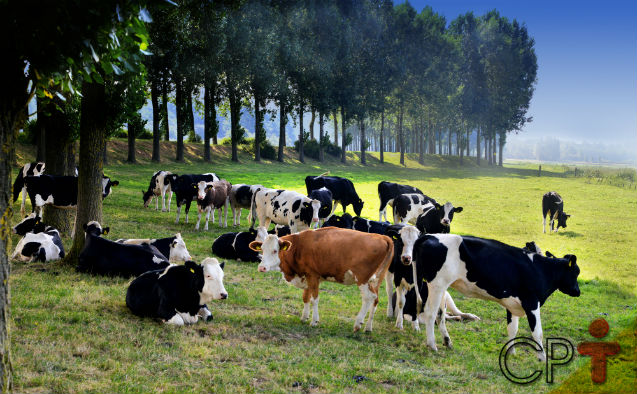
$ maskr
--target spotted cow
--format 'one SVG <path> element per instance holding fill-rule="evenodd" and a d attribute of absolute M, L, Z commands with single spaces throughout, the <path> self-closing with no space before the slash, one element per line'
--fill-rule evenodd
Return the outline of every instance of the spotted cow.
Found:
<path fill-rule="evenodd" d="M 26 185 L 24 179 L 28 176 L 38 176 L 44 174 L 46 164 L 43 162 L 32 162 L 24 165 L 19 171 L 14 182 L 13 187 L 13 202 L 17 201 L 19 194 L 22 193 L 22 198 L 20 210 L 22 216 L 25 214 L 25 204 L 27 193 Z"/>
<path fill-rule="evenodd" d="M 229 201 L 233 217 L 233 226 L 237 226 L 240 225 L 241 215 L 241 209 L 244 208 L 250 210 L 253 194 L 265 188 L 261 185 L 233 184 L 229 197 Z M 248 217 L 248 221 L 250 221 L 250 217 Z"/>
<path fill-rule="evenodd" d="M 295 191 L 279 190 L 268 189 L 266 190 L 261 190 L 254 194 L 251 206 L 252 216 L 251 228 L 253 228 L 257 218 L 259 222 L 259 227 L 269 228 L 271 222 L 282 225 L 288 225 L 292 233 L 308 229 L 313 222 L 318 222 L 319 219 L 318 214 L 321 203 L 317 200 L 313 200 Z"/>
<path fill-rule="evenodd" d="M 387 222 L 387 205 L 393 208 L 393 202 L 396 197 L 402 194 L 411 193 L 424 194 L 421 190 L 412 186 L 383 181 L 378 184 L 378 193 L 380 201 L 379 216 L 379 222 L 382 222 L 383 218 Z"/>
<path fill-rule="evenodd" d="M 172 173 L 168 171 L 156 171 L 150 179 L 150 183 L 147 191 L 142 191 L 143 195 L 144 207 L 147 208 L 155 197 L 156 209 L 158 211 L 159 196 L 161 196 L 162 202 L 162 212 L 170 211 L 170 207 L 173 193 L 171 189 L 171 185 L 169 177 Z M 167 193 L 169 193 L 168 202 L 167 207 L 165 199 Z"/>

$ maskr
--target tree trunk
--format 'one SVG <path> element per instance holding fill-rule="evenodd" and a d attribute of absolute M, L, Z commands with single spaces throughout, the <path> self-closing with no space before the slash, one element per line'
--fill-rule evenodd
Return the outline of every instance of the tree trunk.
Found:
<path fill-rule="evenodd" d="M 203 140 L 204 148 L 204 162 L 210 162 L 211 158 L 211 152 L 210 143 L 212 122 L 211 113 L 211 105 L 214 101 L 212 100 L 211 93 L 211 84 L 209 80 L 210 79 L 206 79 L 204 90 L 204 136 Z"/>
<path fill-rule="evenodd" d="M 361 163 L 362 165 L 366 165 L 366 146 L 365 125 L 365 121 L 363 117 L 360 121 L 360 143 L 361 159 Z"/>
<path fill-rule="evenodd" d="M 256 163 L 261 161 L 261 149 L 260 145 L 262 136 L 261 135 L 261 112 L 259 102 L 259 98 L 256 94 L 254 97 L 255 107 L 255 136 L 254 141 L 255 159 Z"/>
<path fill-rule="evenodd" d="M 303 111 L 304 107 L 302 99 L 299 105 L 299 161 L 304 164 L 304 156 L 303 125 Z"/>
<path fill-rule="evenodd" d="M 311 121 L 309 127 L 310 135 L 310 139 L 314 140 L 314 126 L 316 115 L 316 110 L 312 105 L 311 110 Z"/>
<path fill-rule="evenodd" d="M 42 121 L 43 117 L 42 111 L 43 107 L 41 98 L 36 100 L 37 109 L 36 132 L 37 132 L 36 147 L 37 150 L 36 155 L 36 162 L 45 162 L 45 138 L 46 138 L 44 125 Z"/>
<path fill-rule="evenodd" d="M 162 81 L 162 93 L 161 116 L 161 124 L 165 141 L 169 141 L 170 139 L 169 127 L 168 106 L 168 84 L 167 77 L 164 77 Z"/>
<path fill-rule="evenodd" d="M 187 99 L 186 105 L 187 117 L 186 116 L 187 122 L 187 128 L 185 131 L 185 135 L 190 135 L 191 131 L 195 135 L 195 129 L 194 112 L 192 96 L 192 88 L 188 79 L 185 86 L 186 90 L 185 91 Z M 193 141 L 188 141 L 191 142 Z"/>
<path fill-rule="evenodd" d="M 335 110 L 334 113 L 333 117 L 334 125 L 334 145 L 338 147 L 338 110 Z"/>
<path fill-rule="evenodd" d="M 384 163 L 384 119 L 385 121 L 384 114 L 384 109 L 381 114 L 381 124 L 379 141 L 380 159 L 380 163 Z"/>
<path fill-rule="evenodd" d="M 137 130 L 137 125 L 136 125 L 129 121 L 128 126 L 128 155 L 127 162 L 134 164 L 136 163 L 135 150 L 135 145 Z"/>
<path fill-rule="evenodd" d="M 156 78 L 151 79 L 151 97 L 153 118 L 152 122 L 153 138 L 153 149 L 151 161 L 154 162 L 160 162 L 160 140 L 161 134 L 159 126 L 160 120 L 159 92 L 158 84 Z M 130 148 L 129 150 L 129 157 L 130 155 Z M 129 139 L 130 142 L 130 136 Z"/>
<path fill-rule="evenodd" d="M 102 216 L 102 184 L 103 164 L 98 149 L 105 144 L 105 128 L 106 122 L 104 109 L 105 105 L 105 89 L 103 84 L 83 82 L 82 87 L 82 94 L 80 128 L 80 150 L 78 186 L 77 211 L 75 226 L 75 233 L 72 247 L 65 260 L 69 264 L 76 265 L 80 253 L 84 245 L 85 237 L 83 226 L 90 221 L 97 221 L 103 225 Z"/>
<path fill-rule="evenodd" d="M 452 155 L 452 132 L 450 127 L 448 130 L 447 137 L 448 135 L 448 142 L 447 146 L 448 150 L 447 151 L 447 155 L 450 156 Z"/>
<path fill-rule="evenodd" d="M 476 162 L 479 167 L 480 164 L 480 157 L 481 153 L 480 146 L 480 137 L 481 127 L 478 127 L 476 130 L 477 135 L 476 142 Z"/>
<path fill-rule="evenodd" d="M 466 156 L 469 157 L 470 155 L 470 138 L 471 132 L 469 127 L 467 125 L 466 136 Z"/>
<path fill-rule="evenodd" d="M 186 101 L 184 94 L 183 82 L 181 78 L 177 78 L 175 84 L 175 93 L 177 125 L 177 134 L 176 157 L 176 162 L 184 162 L 184 134 L 187 121 L 186 107 Z"/>
<path fill-rule="evenodd" d="M 421 117 L 419 124 L 418 130 L 418 134 L 419 138 L 418 137 L 419 158 L 419 162 L 422 166 L 424 164 L 425 144 L 425 134 L 424 125 Z"/>
<path fill-rule="evenodd" d="M 346 137 L 345 116 L 345 111 L 342 105 L 341 108 L 341 119 L 342 133 L 341 131 L 342 139 L 342 147 L 341 162 L 345 165 L 347 161 L 346 156 Z"/>
<path fill-rule="evenodd" d="M 404 110 L 402 101 L 401 100 L 400 108 L 398 124 L 398 136 L 400 147 L 399 145 L 400 153 L 400 164 L 404 166 L 405 164 L 405 158 L 404 160 L 405 152 L 405 148 L 403 128 L 403 116 Z"/>
<path fill-rule="evenodd" d="M 323 144 L 324 138 L 324 113 L 319 111 L 319 161 L 322 162 L 324 161 L 324 148 Z"/>
<path fill-rule="evenodd" d="M 498 164 L 501 168 L 503 165 L 503 148 L 506 142 L 506 134 L 505 132 L 501 132 L 500 134 L 499 132 L 499 147 Z"/>
<path fill-rule="evenodd" d="M 278 156 L 277 158 L 279 162 L 284 162 L 284 148 L 286 144 L 286 138 L 285 131 L 287 120 L 287 114 L 285 108 L 284 100 L 280 100 L 279 105 L 279 137 Z"/>
<path fill-rule="evenodd" d="M 240 116 L 241 106 L 240 99 L 237 95 L 235 91 L 231 89 L 229 93 L 230 110 L 231 118 L 231 139 L 232 153 L 231 160 L 234 162 L 238 162 L 238 146 L 239 140 L 241 136 L 239 135 L 240 129 Z"/>

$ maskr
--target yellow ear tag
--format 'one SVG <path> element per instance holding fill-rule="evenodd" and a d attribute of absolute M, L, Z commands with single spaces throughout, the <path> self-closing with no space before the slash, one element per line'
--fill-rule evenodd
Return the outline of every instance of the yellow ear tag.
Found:
<path fill-rule="evenodd" d="M 103 233 L 105 235 L 109 234 L 108 233 L 108 230 L 104 230 Z"/>
<path fill-rule="evenodd" d="M 393 235 L 392 237 L 393 239 L 397 239 L 399 238 L 395 235 Z"/>
<path fill-rule="evenodd" d="M 194 269 L 190 268 L 190 271 L 193 273 L 195 273 Z"/>
<path fill-rule="evenodd" d="M 287 244 L 284 246 L 283 246 L 282 250 L 285 251 L 289 249 L 287 248 L 289 248 Z"/>
<path fill-rule="evenodd" d="M 572 261 L 569 261 L 569 269 L 572 265 Z"/>

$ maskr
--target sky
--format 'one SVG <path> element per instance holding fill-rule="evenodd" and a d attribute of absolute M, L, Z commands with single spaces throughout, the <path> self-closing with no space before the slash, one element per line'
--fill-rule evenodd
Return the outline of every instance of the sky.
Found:
<path fill-rule="evenodd" d="M 538 60 L 538 78 L 536 88 L 528 113 L 534 121 L 525 126 L 517 138 L 537 138 L 553 136 L 568 140 L 594 142 L 602 141 L 618 144 L 631 144 L 637 151 L 637 0 L 612 0 L 600 2 L 565 0 L 532 0 L 411 0 L 410 4 L 418 11 L 428 5 L 436 12 L 445 16 L 448 23 L 459 15 L 471 11 L 478 17 L 495 8 L 501 15 L 525 24 L 531 37 L 535 38 L 535 49 Z"/>

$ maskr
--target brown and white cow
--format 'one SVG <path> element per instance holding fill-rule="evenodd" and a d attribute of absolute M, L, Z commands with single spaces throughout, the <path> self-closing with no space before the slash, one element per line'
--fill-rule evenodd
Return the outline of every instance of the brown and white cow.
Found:
<path fill-rule="evenodd" d="M 200 181 L 196 184 L 197 190 L 198 219 L 194 230 L 199 230 L 199 225 L 201 220 L 201 216 L 204 211 L 206 212 L 206 220 L 204 230 L 208 231 L 208 222 L 212 211 L 212 221 L 215 222 L 214 210 L 217 209 L 219 214 L 219 226 L 222 227 L 222 212 L 225 207 L 225 217 L 223 221 L 223 227 L 227 227 L 228 203 L 228 198 L 230 194 L 232 186 L 229 182 L 224 179 L 212 182 Z"/>
<path fill-rule="evenodd" d="M 310 302 L 313 307 L 311 325 L 315 326 L 319 321 L 318 307 L 320 282 L 325 280 L 348 285 L 356 284 L 360 290 L 362 298 L 362 306 L 355 320 L 354 331 L 359 331 L 369 310 L 369 317 L 365 329 L 372 332 L 372 324 L 378 301 L 378 290 L 392 260 L 394 248 L 391 238 L 378 234 L 363 233 L 353 230 L 329 227 L 311 231 L 305 231 L 279 238 L 273 234 L 267 236 L 263 242 L 254 241 L 249 244 L 251 249 L 262 252 L 262 260 L 258 267 L 260 272 L 281 271 L 286 281 L 304 290 L 303 296 L 304 306 L 301 318 L 303 322 L 309 318 Z"/>

